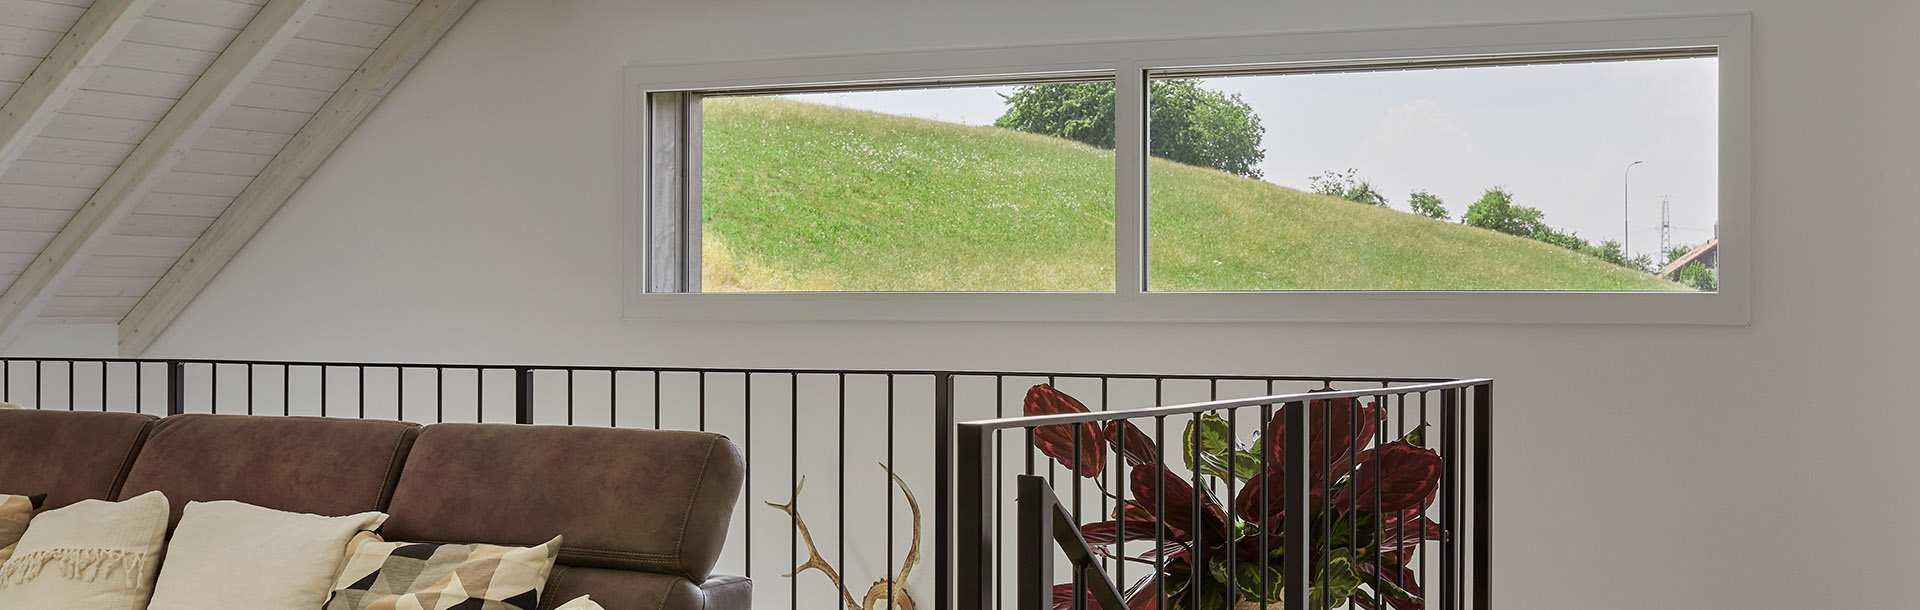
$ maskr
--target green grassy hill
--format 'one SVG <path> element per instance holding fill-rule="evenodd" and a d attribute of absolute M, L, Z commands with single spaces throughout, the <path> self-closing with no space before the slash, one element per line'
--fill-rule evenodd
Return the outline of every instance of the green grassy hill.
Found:
<path fill-rule="evenodd" d="M 715 98 L 703 105 L 704 290 L 937 290 L 1110 291 L 1113 274 L 1113 152 L 1064 140 L 989 127 L 966 126 L 765 98 Z M 1294 190 L 1205 168 L 1153 160 L 1151 171 L 1150 283 L 1153 290 L 1686 290 L 1677 284 L 1536 241 Z"/>

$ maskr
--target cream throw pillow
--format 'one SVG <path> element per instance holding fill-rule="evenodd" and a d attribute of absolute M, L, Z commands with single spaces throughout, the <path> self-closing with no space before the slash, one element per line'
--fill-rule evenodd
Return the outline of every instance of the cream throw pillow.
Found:
<path fill-rule="evenodd" d="M 603 607 L 589 599 L 590 596 L 585 595 L 567 602 L 555 608 L 554 610 L 604 610 Z"/>
<path fill-rule="evenodd" d="M 329 517 L 275 510 L 234 501 L 189 502 L 170 541 L 149 610 L 311 610 L 324 605 L 345 554 L 347 544 L 357 533 L 378 528 L 388 516 L 375 511 L 342 517 Z"/>
<path fill-rule="evenodd" d="M 0 609 L 139 610 L 145 608 L 152 592 L 168 522 L 169 505 L 164 495 L 156 490 L 121 502 L 89 500 L 35 515 L 12 556 L 0 569 Z"/>
<path fill-rule="evenodd" d="M 32 517 L 41 507 L 46 497 L 42 495 L 29 496 L 0 494 L 0 564 L 4 564 L 13 554 L 15 546 L 25 531 Z"/>

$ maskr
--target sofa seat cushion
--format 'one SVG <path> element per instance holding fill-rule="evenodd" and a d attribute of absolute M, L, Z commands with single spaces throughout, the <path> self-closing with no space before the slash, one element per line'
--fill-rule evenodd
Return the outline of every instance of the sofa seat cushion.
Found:
<path fill-rule="evenodd" d="M 558 566 L 554 571 L 543 594 L 541 610 L 553 610 L 565 602 L 587 595 L 605 610 L 748 610 L 752 608 L 752 582 L 744 577 L 717 575 L 698 583 L 682 577 L 663 574 L 594 568 Z"/>
<path fill-rule="evenodd" d="M 566 537 L 559 559 L 560 565 L 650 571 L 704 581 L 718 559 L 742 484 L 745 466 L 738 448 L 722 436 L 710 433 L 561 426 L 486 424 L 440 424 L 428 427 L 419 437 L 395 494 L 384 534 L 391 539 L 430 542 L 478 542 L 507 545 L 534 545 L 557 534 Z"/>
<path fill-rule="evenodd" d="M 45 509 L 56 509 L 87 499 L 118 500 L 122 481 L 157 418 L 143 414 L 0 409 L 0 493 L 26 495 L 47 494 Z"/>
<path fill-rule="evenodd" d="M 167 417 L 155 425 L 120 494 L 125 497 L 153 490 L 164 491 L 172 503 L 172 520 L 176 524 L 187 501 L 233 500 L 277 510 L 326 516 L 342 516 L 386 509 L 394 485 L 421 426 L 407 422 L 299 417 L 190 414 Z"/>

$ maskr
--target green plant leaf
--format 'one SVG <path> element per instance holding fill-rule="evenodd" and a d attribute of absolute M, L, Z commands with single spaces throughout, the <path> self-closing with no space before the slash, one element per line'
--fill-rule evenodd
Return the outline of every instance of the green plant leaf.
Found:
<path fill-rule="evenodd" d="M 1269 562 L 1264 590 L 1259 562 L 1242 560 L 1234 566 L 1237 572 L 1232 580 L 1238 598 L 1255 602 L 1265 600 L 1274 603 L 1275 609 L 1282 600 L 1284 592 L 1284 577 L 1283 562 L 1277 559 Z M 1226 582 L 1229 562 L 1223 558 L 1210 561 L 1209 570 L 1215 581 Z"/>
<path fill-rule="evenodd" d="M 1257 443 L 1254 449 L 1244 449 L 1239 446 L 1227 421 L 1218 415 L 1207 414 L 1187 424 L 1183 433 L 1184 449 L 1181 453 L 1184 464 L 1190 470 L 1195 469 L 1195 443 L 1199 445 L 1199 471 L 1203 474 L 1225 480 L 1229 477 L 1229 464 L 1233 465 L 1232 476 L 1234 480 L 1243 482 L 1260 475 L 1260 456 Z"/>
<path fill-rule="evenodd" d="M 1320 580 L 1310 587 L 1310 608 L 1328 608 L 1340 605 L 1353 596 L 1359 589 L 1365 577 L 1355 567 L 1355 559 L 1349 551 L 1342 549 L 1329 553 Z"/>

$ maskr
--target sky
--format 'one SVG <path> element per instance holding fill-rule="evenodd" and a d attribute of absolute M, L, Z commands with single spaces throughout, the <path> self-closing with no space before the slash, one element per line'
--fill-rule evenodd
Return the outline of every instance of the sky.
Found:
<path fill-rule="evenodd" d="M 1622 238 L 1624 210 L 1633 253 L 1652 253 L 1659 249 L 1662 199 L 1670 200 L 1673 245 L 1695 245 L 1712 236 L 1717 213 L 1718 126 L 1717 59 L 1700 58 L 1578 64 L 1512 66 L 1380 72 L 1247 76 L 1202 79 L 1204 88 L 1238 94 L 1262 120 L 1266 157 L 1258 166 L 1267 181 L 1305 191 L 1313 175 L 1352 168 L 1389 198 L 1391 207 L 1406 211 L 1409 192 L 1422 189 L 1442 198 L 1455 220 L 1490 187 L 1501 186 L 1514 194 L 1516 203 L 1542 209 L 1548 224 L 1595 242 Z M 791 95 L 792 99 L 972 125 L 989 125 L 1006 110 L 1002 97 L 1011 87 L 961 88 Z"/>

